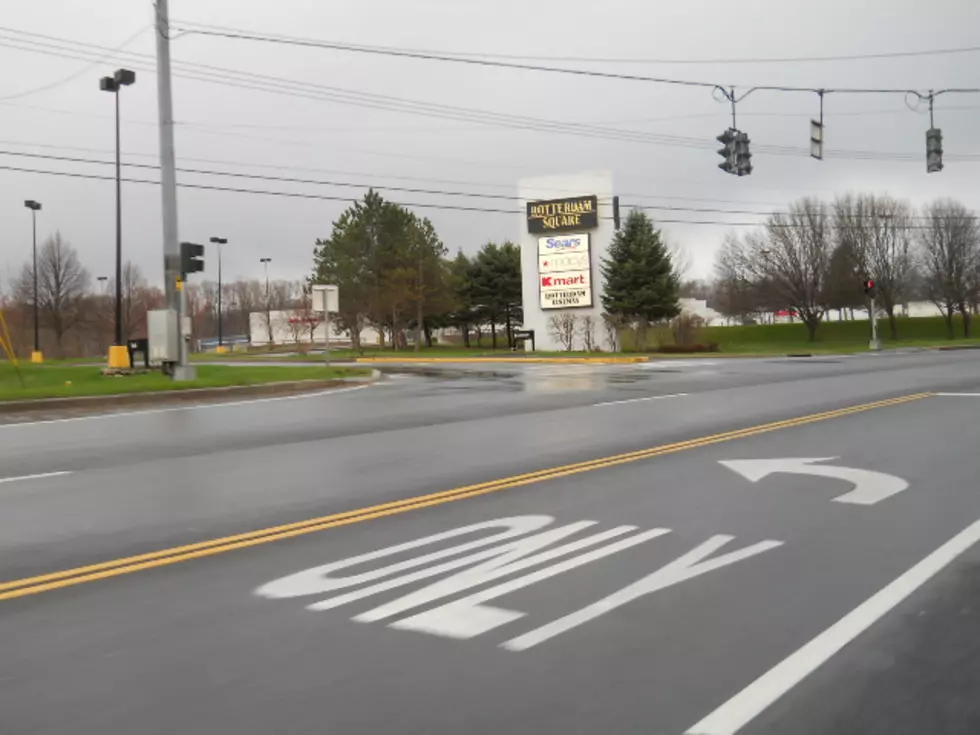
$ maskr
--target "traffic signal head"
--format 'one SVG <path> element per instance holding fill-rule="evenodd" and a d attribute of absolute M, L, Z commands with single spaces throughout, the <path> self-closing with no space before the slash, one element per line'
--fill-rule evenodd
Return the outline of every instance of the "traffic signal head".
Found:
<path fill-rule="evenodd" d="M 751 175 L 753 168 L 751 164 L 750 140 L 747 134 L 743 132 L 737 132 L 734 143 L 736 167 L 735 173 L 739 176 Z"/>
<path fill-rule="evenodd" d="M 724 158 L 723 162 L 718 164 L 718 167 L 727 173 L 736 173 L 735 143 L 737 136 L 737 132 L 734 128 L 729 128 L 716 138 L 719 142 L 723 144 L 723 148 L 717 150 L 718 154 Z"/>
<path fill-rule="evenodd" d="M 863 281 L 863 288 L 865 295 L 869 296 L 873 296 L 875 292 L 875 288 L 876 284 L 873 279 L 868 278 Z"/>
<path fill-rule="evenodd" d="M 927 173 L 939 172 L 943 170 L 942 156 L 943 152 L 942 143 L 942 133 L 941 129 L 935 128 L 931 128 L 926 133 L 927 163 Z"/>
<path fill-rule="evenodd" d="M 180 244 L 181 264 L 181 273 L 185 276 L 190 273 L 203 272 L 205 264 L 204 259 L 204 246 L 199 244 L 184 242 Z"/>

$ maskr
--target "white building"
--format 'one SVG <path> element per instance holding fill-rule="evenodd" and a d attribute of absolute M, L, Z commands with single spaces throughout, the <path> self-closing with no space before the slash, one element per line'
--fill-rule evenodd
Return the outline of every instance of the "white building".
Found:
<path fill-rule="evenodd" d="M 290 310 L 274 310 L 269 313 L 269 320 L 265 311 L 249 313 L 250 344 L 254 346 L 267 346 L 270 342 L 269 322 L 271 321 L 271 343 L 277 345 L 324 344 L 325 325 L 321 316 L 302 311 Z M 330 345 L 347 346 L 351 344 L 350 335 L 337 329 L 336 323 L 332 321 L 330 331 Z M 361 332 L 361 341 L 363 345 L 377 344 L 378 336 L 374 329 L 366 329 Z"/>

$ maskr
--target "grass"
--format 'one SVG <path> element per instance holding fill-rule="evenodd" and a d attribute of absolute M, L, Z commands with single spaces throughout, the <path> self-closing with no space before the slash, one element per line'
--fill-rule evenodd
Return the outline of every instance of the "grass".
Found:
<path fill-rule="evenodd" d="M 100 367 L 59 365 L 35 365 L 20 363 L 26 387 L 22 387 L 12 364 L 0 361 L 0 401 L 152 392 L 201 388 L 256 385 L 275 382 L 303 380 L 323 380 L 368 375 L 371 370 L 364 368 L 309 366 L 228 366 L 206 365 L 198 366 L 198 380 L 178 383 L 158 372 L 120 377 L 102 376 Z"/>
<path fill-rule="evenodd" d="M 720 327 L 708 327 L 701 330 L 698 338 L 701 343 L 717 342 L 722 353 L 754 354 L 817 353 L 851 353 L 867 351 L 870 338 L 869 321 L 823 322 L 818 329 L 815 342 L 809 341 L 805 325 L 798 323 Z M 980 344 L 980 339 L 974 338 L 967 340 L 962 338 L 962 323 L 960 319 L 954 319 L 954 327 L 957 338 L 953 340 L 948 339 L 945 321 L 940 317 L 921 317 L 917 318 L 898 318 L 897 325 L 899 339 L 891 340 L 888 319 L 878 320 L 879 336 L 885 349 L 908 347 L 936 347 L 950 345 Z"/>

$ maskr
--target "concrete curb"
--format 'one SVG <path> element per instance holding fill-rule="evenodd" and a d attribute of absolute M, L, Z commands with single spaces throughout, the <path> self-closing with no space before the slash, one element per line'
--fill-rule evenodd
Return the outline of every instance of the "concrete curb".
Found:
<path fill-rule="evenodd" d="M 374 369 L 368 377 L 341 378 L 317 380 L 285 381 L 246 386 L 234 386 L 165 391 L 38 399 L 14 401 L 0 401 L 0 414 L 69 409 L 95 409 L 145 405 L 170 404 L 214 400 L 217 404 L 222 399 L 249 397 L 281 396 L 298 394 L 336 387 L 370 384 L 379 381 L 381 372 Z"/>
<path fill-rule="evenodd" d="M 396 363 L 442 363 L 446 364 L 457 363 L 486 363 L 509 364 L 630 364 L 641 363 L 650 361 L 651 356 L 637 356 L 633 357 L 572 357 L 568 358 L 546 357 L 491 357 L 451 358 L 447 357 L 429 358 L 416 357 L 390 358 L 385 357 L 357 358 L 356 362 L 368 364 L 373 363 L 383 364 Z"/>

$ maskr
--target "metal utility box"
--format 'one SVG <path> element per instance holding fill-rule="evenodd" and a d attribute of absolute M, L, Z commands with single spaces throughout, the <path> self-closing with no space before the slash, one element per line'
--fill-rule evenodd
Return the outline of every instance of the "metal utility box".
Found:
<path fill-rule="evenodd" d="M 175 311 L 167 309 L 150 310 L 147 315 L 147 329 L 149 348 L 149 358 L 151 362 L 170 363 L 179 362 L 179 346 L 178 317 Z"/>

